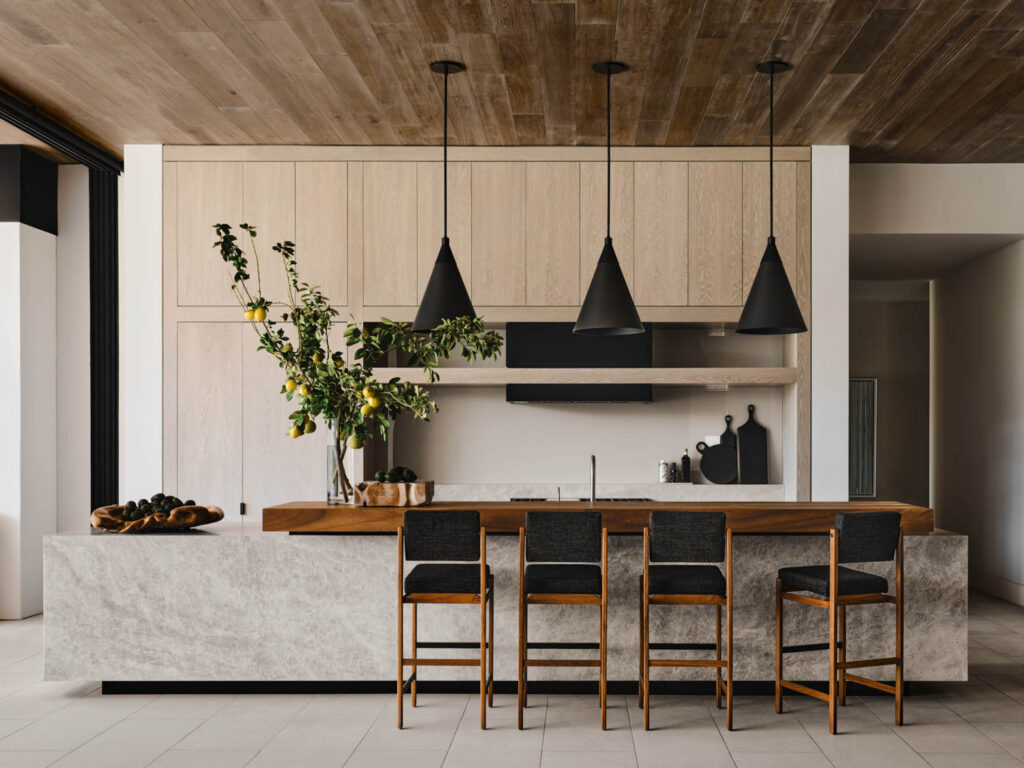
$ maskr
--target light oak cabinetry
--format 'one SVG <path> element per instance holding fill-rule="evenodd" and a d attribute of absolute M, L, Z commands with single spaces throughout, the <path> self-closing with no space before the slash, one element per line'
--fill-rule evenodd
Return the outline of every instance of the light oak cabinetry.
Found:
<path fill-rule="evenodd" d="M 364 304 L 368 306 L 413 306 L 418 302 L 417 229 L 417 177 L 416 162 L 371 162 L 363 164 L 363 248 Z"/>
<path fill-rule="evenodd" d="M 335 305 L 348 305 L 348 230 L 349 226 L 347 206 L 348 168 L 344 162 L 297 162 L 295 166 L 295 239 L 302 279 L 319 286 Z"/>
<path fill-rule="evenodd" d="M 733 162 L 695 162 L 689 164 L 689 191 L 688 304 L 702 306 L 734 306 L 742 303 L 742 221 L 743 199 L 742 164 Z"/>
<path fill-rule="evenodd" d="M 423 295 L 439 250 L 444 230 L 443 221 L 443 185 L 442 164 L 438 162 L 421 162 L 417 164 L 418 214 L 418 281 L 417 300 Z M 472 284 L 472 239 L 471 234 L 472 212 L 472 163 L 448 163 L 448 237 L 460 272 L 467 287 Z"/>
<path fill-rule="evenodd" d="M 634 300 L 637 305 L 666 306 L 684 306 L 688 304 L 689 222 L 689 163 L 661 162 L 639 162 L 634 165 L 634 219 L 635 223 L 634 288 Z"/>
<path fill-rule="evenodd" d="M 520 306 L 526 304 L 525 243 L 526 201 L 526 162 L 474 162 L 472 169 L 472 236 L 473 272 L 470 292 L 475 306 Z"/>
<path fill-rule="evenodd" d="M 579 163 L 565 162 L 539 162 L 527 164 L 526 171 L 526 304 L 536 306 L 577 306 L 581 303 L 580 286 L 580 190 Z"/>
<path fill-rule="evenodd" d="M 169 165 L 166 172 L 177 174 L 177 192 L 174 208 L 175 218 L 164 225 L 176 227 L 178 249 L 175 262 L 178 290 L 177 303 L 182 306 L 231 306 L 236 303 L 226 289 L 230 283 L 230 273 L 211 247 L 216 239 L 213 226 L 217 223 L 239 224 L 243 219 L 243 163 L 231 162 L 186 162 Z"/>

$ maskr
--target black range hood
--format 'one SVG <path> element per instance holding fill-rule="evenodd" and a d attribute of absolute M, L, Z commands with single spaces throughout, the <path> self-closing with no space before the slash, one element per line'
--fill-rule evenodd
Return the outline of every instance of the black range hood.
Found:
<path fill-rule="evenodd" d="M 573 323 L 507 323 L 505 346 L 506 368 L 639 368 L 652 366 L 652 333 L 648 332 L 632 335 L 604 336 L 573 334 Z M 506 401 L 516 403 L 542 402 L 559 403 L 616 402 L 652 402 L 654 390 L 650 384 L 507 384 Z"/>

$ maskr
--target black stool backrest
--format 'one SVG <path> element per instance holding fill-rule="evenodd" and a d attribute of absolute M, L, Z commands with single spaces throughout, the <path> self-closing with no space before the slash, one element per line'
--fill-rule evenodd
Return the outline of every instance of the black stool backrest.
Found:
<path fill-rule="evenodd" d="M 467 510 L 411 509 L 404 513 L 405 558 L 412 561 L 480 561 L 480 517 L 478 511 Z"/>
<path fill-rule="evenodd" d="M 884 511 L 879 512 L 841 513 L 836 514 L 835 525 L 838 535 L 838 561 L 842 563 L 877 562 L 894 560 L 896 551 L 901 523 L 901 514 L 897 512 Z"/>
<path fill-rule="evenodd" d="M 528 511 L 526 517 L 526 560 L 533 562 L 551 562 L 564 563 L 597 562 L 601 561 L 602 537 L 602 513 L 595 511 Z"/>
<path fill-rule="evenodd" d="M 719 563 L 725 560 L 726 516 L 723 512 L 681 511 L 657 511 L 651 511 L 649 520 L 650 534 L 650 562 Z"/>

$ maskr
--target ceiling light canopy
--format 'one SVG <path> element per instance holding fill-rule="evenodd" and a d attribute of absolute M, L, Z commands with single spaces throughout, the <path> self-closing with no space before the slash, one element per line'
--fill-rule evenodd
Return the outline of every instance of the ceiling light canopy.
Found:
<path fill-rule="evenodd" d="M 611 76 L 625 71 L 628 66 L 620 62 L 604 61 L 592 66 L 595 72 L 606 76 L 606 138 L 607 162 L 606 236 L 601 254 L 573 331 L 575 333 L 601 335 L 624 335 L 642 333 L 646 330 L 640 319 L 614 250 L 610 230 L 611 208 L 611 135 L 610 114 Z"/>
<path fill-rule="evenodd" d="M 435 328 L 444 321 L 465 316 L 475 316 L 475 311 L 450 246 L 447 227 L 447 148 L 448 126 L 448 75 L 466 70 L 464 64 L 452 61 L 435 61 L 429 66 L 432 71 L 444 75 L 444 87 L 443 212 L 443 234 L 440 248 L 412 327 L 413 331 L 426 332 Z"/>
<path fill-rule="evenodd" d="M 777 72 L 785 72 L 791 65 L 781 60 L 769 60 L 757 64 L 757 72 L 769 74 L 770 109 L 769 114 L 769 219 L 770 229 L 767 245 L 736 329 L 740 333 L 768 335 L 802 333 L 807 329 L 774 239 L 774 175 L 773 171 L 774 129 L 774 77 Z"/>

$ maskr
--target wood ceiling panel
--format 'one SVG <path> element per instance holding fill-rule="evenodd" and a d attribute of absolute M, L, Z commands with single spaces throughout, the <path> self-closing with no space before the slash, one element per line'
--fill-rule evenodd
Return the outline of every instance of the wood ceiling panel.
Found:
<path fill-rule="evenodd" d="M 438 57 L 464 61 L 469 71 L 450 79 L 450 139 L 456 145 L 602 144 L 604 137 L 604 81 L 590 69 L 595 61 L 612 58 L 629 63 L 629 71 L 613 80 L 612 142 L 618 145 L 761 145 L 767 141 L 767 82 L 752 69 L 757 61 L 774 55 L 791 60 L 795 69 L 777 79 L 776 133 L 779 144 L 850 143 L 856 160 L 935 162 L 1024 161 L 1024 3 L 1019 0 L 591 0 L 543 2 L 536 0 L 32 0 L 0 0 L 0 86 L 114 152 L 124 143 L 209 144 L 321 144 L 434 145 L 440 142 L 442 80 L 426 66 Z"/>

